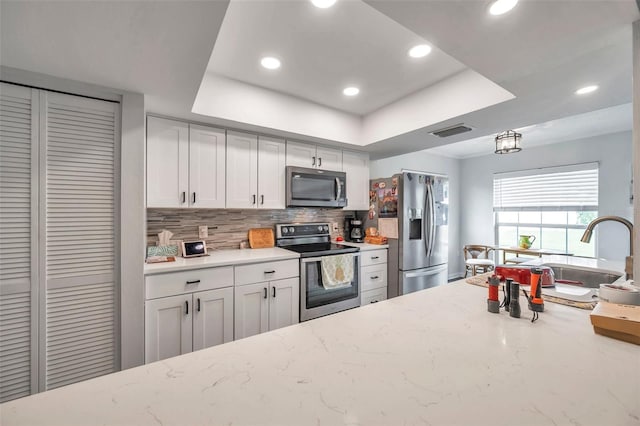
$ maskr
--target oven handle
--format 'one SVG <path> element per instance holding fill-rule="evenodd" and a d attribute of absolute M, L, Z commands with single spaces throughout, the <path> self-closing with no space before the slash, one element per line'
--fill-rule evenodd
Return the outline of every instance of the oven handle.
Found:
<path fill-rule="evenodd" d="M 323 257 L 327 257 L 325 256 L 318 256 L 320 257 L 308 258 L 303 258 L 301 259 L 301 263 L 307 263 L 316 262 L 320 261 Z M 355 257 L 360 257 L 361 253 L 359 252 L 356 252 L 352 253 L 343 253 L 346 254 L 351 254 Z"/>

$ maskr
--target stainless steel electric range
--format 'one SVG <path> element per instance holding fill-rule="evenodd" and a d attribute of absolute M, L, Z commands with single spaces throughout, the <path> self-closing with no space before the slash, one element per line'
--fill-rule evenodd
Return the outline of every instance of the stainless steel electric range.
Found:
<path fill-rule="evenodd" d="M 294 224 L 276 224 L 276 246 L 300 253 L 300 322 L 360 306 L 361 290 L 359 268 L 359 248 L 332 243 L 330 235 L 330 223 L 298 223 Z M 353 279 L 334 287 L 323 281 L 323 260 L 330 256 L 341 256 L 347 254 L 352 257 L 352 261 L 347 257 L 347 264 L 351 265 L 349 271 L 341 271 L 346 276 Z"/>

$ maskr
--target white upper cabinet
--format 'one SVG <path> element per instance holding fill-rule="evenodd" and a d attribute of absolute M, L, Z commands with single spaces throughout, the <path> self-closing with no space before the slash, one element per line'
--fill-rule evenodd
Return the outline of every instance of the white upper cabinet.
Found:
<path fill-rule="evenodd" d="M 341 171 L 343 166 L 343 150 L 329 148 L 318 146 L 316 151 L 318 167 L 320 169 L 326 170 Z"/>
<path fill-rule="evenodd" d="M 343 151 L 343 170 L 346 174 L 347 198 L 348 203 L 344 210 L 368 210 L 369 206 L 369 155 L 365 153 L 347 151 Z"/>
<path fill-rule="evenodd" d="M 258 137 L 254 135 L 229 131 L 227 137 L 227 208 L 257 208 L 280 209 L 285 208 L 285 188 L 286 146 L 284 141 L 279 139 L 266 137 Z"/>
<path fill-rule="evenodd" d="M 342 151 L 338 149 L 326 148 L 326 147 L 287 141 L 287 147 L 286 166 L 293 166 L 311 168 L 318 168 L 327 170 L 342 171 Z"/>
<path fill-rule="evenodd" d="M 258 147 L 258 180 L 259 208 L 278 209 L 285 209 L 285 201 L 286 149 L 286 145 L 284 140 L 260 136 Z"/>
<path fill-rule="evenodd" d="M 226 176 L 225 141 L 225 134 L 223 130 L 194 125 L 189 125 L 189 206 L 197 208 L 225 208 L 225 180 Z"/>
<path fill-rule="evenodd" d="M 226 208 L 255 208 L 258 202 L 257 179 L 257 161 L 258 156 L 257 151 L 258 140 L 256 135 L 227 131 L 227 192 Z"/>
<path fill-rule="evenodd" d="M 287 141 L 286 165 L 291 166 L 304 167 L 309 168 L 317 166 L 316 147 L 315 145 L 304 144 Z"/>
<path fill-rule="evenodd" d="M 147 207 L 165 207 L 169 208 L 186 207 L 189 177 L 189 127 L 187 123 L 153 117 L 148 117 L 147 122 Z"/>
<path fill-rule="evenodd" d="M 225 134 L 223 130 L 154 117 L 148 117 L 147 126 L 147 207 L 158 207 L 177 208 L 182 207 L 205 208 L 225 208 Z"/>

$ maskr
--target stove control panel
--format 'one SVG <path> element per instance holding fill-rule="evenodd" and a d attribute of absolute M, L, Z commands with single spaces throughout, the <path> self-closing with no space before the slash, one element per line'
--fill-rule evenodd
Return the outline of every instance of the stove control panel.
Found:
<path fill-rule="evenodd" d="M 298 223 L 296 224 L 276 224 L 276 238 L 292 238 L 301 237 L 324 236 L 330 236 L 330 227 L 328 223 Z"/>

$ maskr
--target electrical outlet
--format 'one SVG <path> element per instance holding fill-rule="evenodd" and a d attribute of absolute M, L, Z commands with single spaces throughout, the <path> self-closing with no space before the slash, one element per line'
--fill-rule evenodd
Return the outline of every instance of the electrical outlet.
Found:
<path fill-rule="evenodd" d="M 198 227 L 199 233 L 199 237 L 200 239 L 204 239 L 208 238 L 208 226 L 200 226 Z"/>
<path fill-rule="evenodd" d="M 332 225 L 332 232 L 337 232 L 339 231 L 339 227 L 337 222 L 333 222 Z"/>

